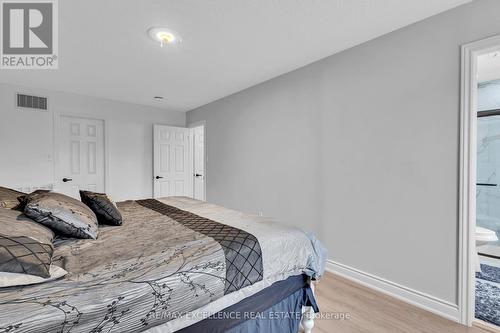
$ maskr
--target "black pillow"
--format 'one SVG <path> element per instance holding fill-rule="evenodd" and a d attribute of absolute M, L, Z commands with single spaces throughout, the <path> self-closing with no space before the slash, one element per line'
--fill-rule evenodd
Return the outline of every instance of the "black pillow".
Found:
<path fill-rule="evenodd" d="M 81 201 L 85 204 L 94 212 L 97 217 L 99 224 L 107 224 L 111 225 L 118 226 L 122 225 L 122 217 L 119 211 L 114 203 L 108 198 L 106 194 L 102 193 L 97 193 L 89 191 L 80 191 Z"/>

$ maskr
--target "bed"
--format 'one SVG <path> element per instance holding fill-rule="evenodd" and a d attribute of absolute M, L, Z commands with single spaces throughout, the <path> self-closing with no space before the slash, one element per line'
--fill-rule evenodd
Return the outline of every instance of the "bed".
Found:
<path fill-rule="evenodd" d="M 302 318 L 306 331 L 313 327 L 311 312 L 318 311 L 309 283 L 322 275 L 324 268 L 324 249 L 315 238 L 299 229 L 284 225 L 259 217 L 184 197 L 170 197 L 157 199 L 134 200 L 117 203 L 123 218 L 123 226 L 100 226 L 98 239 L 57 238 L 54 242 L 53 264 L 64 268 L 68 273 L 65 277 L 51 282 L 19 287 L 0 288 L 0 332 L 122 332 L 252 332 L 259 326 L 261 331 L 274 331 L 293 332 Z M 280 317 L 275 314 L 285 312 L 289 315 Z M 301 314 L 301 309 L 306 309 L 306 315 Z"/>

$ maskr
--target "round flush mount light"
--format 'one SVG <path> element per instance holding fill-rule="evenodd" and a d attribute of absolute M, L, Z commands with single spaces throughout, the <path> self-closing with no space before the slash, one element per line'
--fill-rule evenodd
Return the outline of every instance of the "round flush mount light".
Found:
<path fill-rule="evenodd" d="M 173 45 L 178 44 L 182 42 L 182 40 L 179 34 L 172 30 L 167 28 L 161 27 L 153 27 L 148 30 L 148 34 L 150 38 L 157 42 L 159 42 L 161 47 L 165 45 Z"/>

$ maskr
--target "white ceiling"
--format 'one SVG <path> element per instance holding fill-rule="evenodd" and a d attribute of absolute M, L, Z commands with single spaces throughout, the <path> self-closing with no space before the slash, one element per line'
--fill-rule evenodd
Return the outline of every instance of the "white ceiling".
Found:
<path fill-rule="evenodd" d="M 485 82 L 500 79 L 500 51 L 497 51 L 485 54 L 478 57 L 478 64 L 477 68 L 478 74 L 478 82 Z"/>
<path fill-rule="evenodd" d="M 83 1 L 59 1 L 60 23 L 60 70 L 46 70 L 24 71 L 6 70 L 0 71 L 0 82 L 70 92 L 183 111 L 192 109 L 282 74 L 330 55 L 469 1 L 464 0 L 159 0 L 87 0 Z M 150 26 L 166 26 L 180 33 L 184 42 L 178 46 L 161 48 L 146 36 Z M 153 101 L 153 96 L 165 96 L 162 102 Z"/>

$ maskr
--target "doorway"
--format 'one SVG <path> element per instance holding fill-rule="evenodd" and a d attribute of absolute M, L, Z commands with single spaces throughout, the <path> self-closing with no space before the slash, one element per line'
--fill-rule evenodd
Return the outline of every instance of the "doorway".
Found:
<path fill-rule="evenodd" d="M 56 151 L 57 157 L 56 170 L 55 189 L 59 192 L 75 198 L 80 198 L 79 193 L 80 190 L 88 190 L 96 192 L 105 192 L 105 134 L 104 121 L 99 119 L 85 118 L 61 115 L 58 120 L 58 129 L 56 132 Z"/>
<path fill-rule="evenodd" d="M 480 261 L 486 261 L 486 258 L 490 258 L 489 263 L 500 268 L 500 243 L 499 239 L 500 233 L 500 109 L 493 109 L 483 110 L 482 104 L 487 96 L 485 94 L 496 95 L 500 108 L 500 73 L 498 78 L 492 81 L 484 82 L 479 82 L 478 89 L 478 108 L 477 133 L 477 157 L 476 224 L 476 246 Z M 482 67 L 480 60 L 478 71 Z M 480 262 L 489 267 L 486 263 Z"/>
<path fill-rule="evenodd" d="M 199 124 L 191 128 L 193 139 L 193 175 L 193 191 L 195 199 L 205 201 L 206 199 L 206 176 L 205 141 L 205 123 Z"/>
<path fill-rule="evenodd" d="M 496 258 L 500 251 L 498 236 L 500 229 L 500 110 L 500 47 L 500 36 L 462 45 L 461 110 L 460 206 L 459 273 L 459 309 L 462 323 L 468 326 L 476 325 L 500 332 L 500 258 Z"/>
<path fill-rule="evenodd" d="M 154 125 L 153 172 L 154 176 L 153 181 L 153 198 L 172 196 L 185 196 L 204 201 L 206 197 L 206 188 L 205 184 L 206 180 L 205 172 L 206 168 L 205 157 L 205 124 L 199 124 L 188 128 L 160 125 Z"/>

